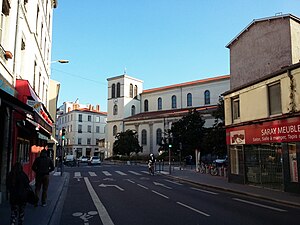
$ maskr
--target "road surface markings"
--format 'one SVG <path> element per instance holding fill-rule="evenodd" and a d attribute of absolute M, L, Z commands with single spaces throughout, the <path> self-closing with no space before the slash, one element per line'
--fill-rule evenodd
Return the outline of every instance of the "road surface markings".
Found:
<path fill-rule="evenodd" d="M 138 186 L 147 190 L 149 189 L 149 188 L 140 184 L 137 184 Z"/>
<path fill-rule="evenodd" d="M 163 187 L 168 189 L 172 189 L 172 188 L 161 183 L 157 182 L 154 182 L 153 181 L 154 185 Z"/>
<path fill-rule="evenodd" d="M 262 204 L 249 201 L 237 198 L 233 198 L 233 200 L 241 202 L 248 204 L 249 204 L 265 208 L 270 209 L 276 211 L 282 212 L 286 212 L 287 210 L 282 209 L 270 206 L 264 205 Z"/>
<path fill-rule="evenodd" d="M 112 176 L 112 174 L 107 171 L 102 171 L 102 173 L 106 176 Z"/>
<path fill-rule="evenodd" d="M 214 195 L 218 195 L 218 193 L 210 191 L 209 191 L 202 189 L 194 188 L 190 188 L 193 190 L 194 190 L 206 193 Z"/>
<path fill-rule="evenodd" d="M 112 178 L 105 178 L 102 180 L 109 181 L 114 181 L 114 179 Z"/>
<path fill-rule="evenodd" d="M 102 183 L 102 184 L 99 185 L 99 187 L 105 187 L 103 188 L 108 187 L 114 187 L 120 190 L 120 191 L 124 191 L 125 190 L 117 185 L 107 185 Z"/>
<path fill-rule="evenodd" d="M 170 183 L 176 184 L 177 185 L 181 186 L 184 185 L 175 181 L 167 180 L 169 179 L 163 179 L 166 181 Z"/>
<path fill-rule="evenodd" d="M 95 172 L 88 172 L 90 176 L 95 177 L 93 176 L 97 176 Z"/>
<path fill-rule="evenodd" d="M 86 184 L 88 190 L 95 206 L 97 210 L 101 220 L 103 224 L 108 225 L 114 225 L 114 224 L 106 209 L 100 200 L 98 196 L 92 186 L 88 178 L 86 177 L 84 177 L 84 180 Z"/>
<path fill-rule="evenodd" d="M 120 175 L 124 176 L 128 175 L 126 173 L 119 171 L 114 171 Z"/>
<path fill-rule="evenodd" d="M 74 178 L 78 180 L 76 181 L 80 181 L 80 178 L 82 178 L 81 173 L 82 172 L 74 172 Z"/>
<path fill-rule="evenodd" d="M 149 174 L 149 171 L 141 171 L 141 173 L 148 174 Z"/>
<path fill-rule="evenodd" d="M 169 197 L 160 193 L 156 191 L 152 190 L 152 192 L 158 195 L 167 199 L 169 199 Z"/>
<path fill-rule="evenodd" d="M 125 179 L 129 182 L 135 184 L 135 182 L 129 179 Z"/>
<path fill-rule="evenodd" d="M 135 175 L 139 175 L 140 177 L 141 174 L 134 171 L 129 171 L 127 172 L 131 173 Z"/>
<path fill-rule="evenodd" d="M 180 202 L 175 202 L 178 204 L 193 211 L 194 211 L 207 217 L 211 216 L 210 215 L 201 211 L 198 210 L 192 207 L 187 205 Z"/>

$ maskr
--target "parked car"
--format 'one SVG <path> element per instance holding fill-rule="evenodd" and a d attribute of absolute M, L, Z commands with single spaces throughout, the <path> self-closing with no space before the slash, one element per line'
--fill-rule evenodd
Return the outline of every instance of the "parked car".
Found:
<path fill-rule="evenodd" d="M 79 162 L 83 163 L 87 163 L 88 161 L 88 157 L 84 156 L 80 156 L 82 157 L 79 157 Z"/>
<path fill-rule="evenodd" d="M 101 161 L 99 156 L 92 156 L 89 161 L 89 164 L 92 165 L 96 165 L 99 164 L 97 165 L 101 164 Z"/>

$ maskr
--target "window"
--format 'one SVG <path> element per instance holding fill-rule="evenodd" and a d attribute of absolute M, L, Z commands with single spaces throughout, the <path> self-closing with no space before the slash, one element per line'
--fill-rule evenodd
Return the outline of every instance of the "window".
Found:
<path fill-rule="evenodd" d="M 115 124 L 113 127 L 113 136 L 116 136 L 117 134 L 117 126 Z"/>
<path fill-rule="evenodd" d="M 205 104 L 210 104 L 210 91 L 208 90 L 207 89 L 204 93 L 204 100 Z"/>
<path fill-rule="evenodd" d="M 91 145 L 91 138 L 87 138 L 87 145 Z"/>
<path fill-rule="evenodd" d="M 131 110 L 131 114 L 132 116 L 135 115 L 135 111 L 136 109 L 134 105 L 132 105 Z"/>
<path fill-rule="evenodd" d="M 82 138 L 78 138 L 78 145 L 81 145 L 82 143 Z"/>
<path fill-rule="evenodd" d="M 29 161 L 30 145 L 29 141 L 24 139 L 18 138 L 17 141 L 17 160 L 22 163 L 30 162 Z"/>
<path fill-rule="evenodd" d="M 187 106 L 192 106 L 192 95 L 193 94 L 189 93 L 187 95 Z"/>
<path fill-rule="evenodd" d="M 96 116 L 95 122 L 99 123 L 100 121 L 100 117 L 98 116 Z"/>
<path fill-rule="evenodd" d="M 11 6 L 10 5 L 10 1 L 8 0 L 3 0 L 2 5 L 2 13 L 7 16 L 9 15 L 10 8 Z"/>
<path fill-rule="evenodd" d="M 147 145 L 147 132 L 144 128 L 144 130 L 142 130 L 142 145 Z"/>
<path fill-rule="evenodd" d="M 88 115 L 88 121 L 91 122 L 91 115 Z"/>
<path fill-rule="evenodd" d="M 162 110 L 162 99 L 163 98 L 159 97 L 157 102 L 158 106 L 158 110 Z"/>
<path fill-rule="evenodd" d="M 82 114 L 79 114 L 78 117 L 79 122 L 82 122 Z"/>
<path fill-rule="evenodd" d="M 78 125 L 78 133 L 82 133 L 82 125 Z"/>
<path fill-rule="evenodd" d="M 88 125 L 87 128 L 88 133 L 91 133 L 91 125 Z"/>
<path fill-rule="evenodd" d="M 112 84 L 111 94 L 112 98 L 115 98 L 115 84 Z"/>
<path fill-rule="evenodd" d="M 113 108 L 113 115 L 117 115 L 118 113 L 118 106 L 115 104 Z"/>
<path fill-rule="evenodd" d="M 144 102 L 144 112 L 148 112 L 149 108 L 148 107 L 148 101 L 147 98 Z"/>
<path fill-rule="evenodd" d="M 276 83 L 268 86 L 268 90 L 269 106 L 269 111 L 270 115 L 274 115 L 282 113 L 281 104 L 281 96 L 280 83 Z"/>
<path fill-rule="evenodd" d="M 117 83 L 117 97 L 120 97 L 120 83 Z"/>
<path fill-rule="evenodd" d="M 3 35 L 4 31 L 4 15 L 5 14 L 1 13 L 0 18 L 0 44 L 2 44 Z"/>
<path fill-rule="evenodd" d="M 138 88 L 136 84 L 134 87 L 134 98 L 137 98 L 138 92 Z"/>
<path fill-rule="evenodd" d="M 130 90 L 129 94 L 130 98 L 133 98 L 133 84 L 130 84 Z"/>
<path fill-rule="evenodd" d="M 177 108 L 176 96 L 174 94 L 171 99 L 172 103 L 172 107 L 171 105 L 172 109 Z"/>
<path fill-rule="evenodd" d="M 159 127 L 156 131 L 156 144 L 159 145 L 162 143 L 162 131 Z"/>
<path fill-rule="evenodd" d="M 100 127 L 98 126 L 96 126 L 96 133 L 100 133 Z"/>
<path fill-rule="evenodd" d="M 232 99 L 232 112 L 233 120 L 236 120 L 240 118 L 240 104 L 238 96 L 237 98 Z"/>

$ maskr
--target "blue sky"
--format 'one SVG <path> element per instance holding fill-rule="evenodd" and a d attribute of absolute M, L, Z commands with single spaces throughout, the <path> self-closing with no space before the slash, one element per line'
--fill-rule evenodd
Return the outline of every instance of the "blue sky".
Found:
<path fill-rule="evenodd" d="M 51 78 L 61 83 L 59 99 L 59 105 L 66 101 L 74 101 L 78 98 L 81 104 L 99 104 L 102 111 L 107 111 L 107 78 L 123 74 L 125 68 L 128 75 L 144 81 L 144 89 L 147 89 L 222 75 L 229 74 L 229 50 L 225 46 L 243 29 L 254 19 L 273 16 L 277 13 L 290 13 L 300 17 L 300 0 L 89 0 L 85 1 L 75 0 L 58 0 L 58 7 L 54 9 L 53 26 L 52 60 L 65 59 L 71 60 L 69 64 L 52 63 L 52 73 Z"/>

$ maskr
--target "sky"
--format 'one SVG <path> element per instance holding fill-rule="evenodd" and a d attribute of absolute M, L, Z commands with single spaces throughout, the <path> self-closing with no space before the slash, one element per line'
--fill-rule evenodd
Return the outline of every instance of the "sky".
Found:
<path fill-rule="evenodd" d="M 290 13 L 300 18 L 300 0 L 84 0 L 58 0 L 58 7 L 54 9 L 53 20 L 52 49 L 52 61 L 63 59 L 69 60 L 69 64 L 51 63 L 51 78 L 61 83 L 58 106 L 67 101 L 74 101 L 78 99 L 81 104 L 100 105 L 101 111 L 107 111 L 107 78 L 124 74 L 142 80 L 144 90 L 159 87 L 217 76 L 230 74 L 229 57 L 229 49 L 224 47 L 248 25 L 255 19 Z"/>

